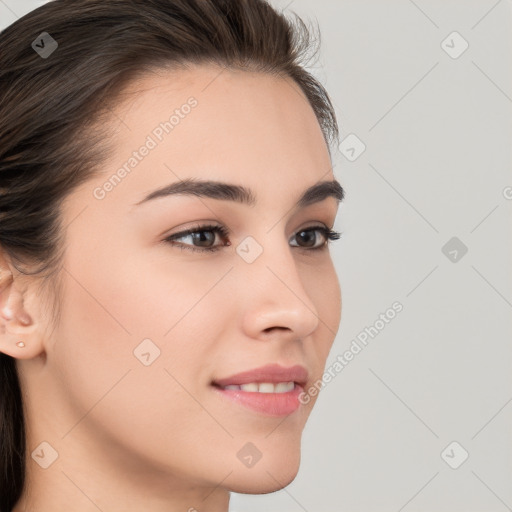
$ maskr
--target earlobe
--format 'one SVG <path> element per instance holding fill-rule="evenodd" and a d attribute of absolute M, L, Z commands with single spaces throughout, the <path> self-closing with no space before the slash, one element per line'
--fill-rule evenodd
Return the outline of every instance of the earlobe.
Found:
<path fill-rule="evenodd" d="M 18 359 L 28 359 L 38 356 L 42 351 L 42 346 L 38 331 L 33 326 L 30 331 L 25 327 L 14 319 L 7 321 L 1 318 L 0 325 L 0 352 Z"/>

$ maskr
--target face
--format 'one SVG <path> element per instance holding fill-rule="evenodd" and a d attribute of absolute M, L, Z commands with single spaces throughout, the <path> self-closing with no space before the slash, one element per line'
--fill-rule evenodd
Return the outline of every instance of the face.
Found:
<path fill-rule="evenodd" d="M 291 392 L 283 385 L 272 393 L 220 388 L 216 382 L 241 383 L 228 377 L 274 363 L 285 369 L 302 365 L 307 375 L 262 373 L 249 376 L 245 382 L 300 381 L 305 390 L 320 378 L 340 321 L 341 297 L 338 280 L 322 228 L 333 228 L 339 201 L 330 193 L 307 205 L 296 204 L 308 187 L 334 179 L 329 154 L 313 110 L 294 82 L 265 75 L 203 66 L 175 73 L 161 71 L 138 82 L 130 99 L 116 109 L 114 151 L 104 166 L 104 174 L 82 185 L 67 197 L 61 212 L 66 234 L 60 321 L 46 342 L 46 367 L 41 386 L 52 391 L 36 398 L 52 410 L 59 429 L 60 453 L 80 465 L 92 455 L 117 466 L 117 471 L 136 474 L 156 485 L 182 481 L 205 486 L 218 485 L 236 492 L 254 493 L 273 492 L 292 481 L 299 468 L 301 434 L 316 398 L 303 405 L 297 398 L 298 383 Z M 157 194 L 144 201 L 153 191 L 188 180 L 223 182 L 249 190 L 252 201 L 222 195 L 224 189 L 196 190 L 196 194 Z"/>

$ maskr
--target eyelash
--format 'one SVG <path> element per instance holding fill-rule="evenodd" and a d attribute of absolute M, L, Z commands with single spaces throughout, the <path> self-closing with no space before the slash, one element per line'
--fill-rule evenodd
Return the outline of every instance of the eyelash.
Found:
<path fill-rule="evenodd" d="M 223 239 L 227 239 L 230 233 L 228 229 L 223 226 L 215 225 L 203 225 L 174 234 L 162 240 L 183 249 L 201 253 L 208 252 L 215 252 L 227 245 L 201 248 L 195 247 L 189 244 L 174 244 L 175 239 L 181 238 L 192 234 L 209 231 L 220 234 Z M 341 238 L 342 233 L 335 231 L 323 226 L 313 226 L 296 232 L 299 233 L 313 231 L 318 231 L 322 233 L 326 239 L 325 243 L 317 247 L 311 248 L 302 247 L 303 250 L 309 251 L 325 249 L 330 241 L 337 240 Z"/>

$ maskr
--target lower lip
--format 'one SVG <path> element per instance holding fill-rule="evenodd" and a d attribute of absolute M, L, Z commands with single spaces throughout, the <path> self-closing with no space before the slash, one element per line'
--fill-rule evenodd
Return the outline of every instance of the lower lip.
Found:
<path fill-rule="evenodd" d="M 280 393 L 270 393 L 248 392 L 240 390 L 223 389 L 217 386 L 212 386 L 215 390 L 223 396 L 241 405 L 260 413 L 272 416 L 283 416 L 288 415 L 296 411 L 300 406 L 299 396 L 303 390 L 302 386 L 296 383 L 294 389 L 288 392 Z"/>

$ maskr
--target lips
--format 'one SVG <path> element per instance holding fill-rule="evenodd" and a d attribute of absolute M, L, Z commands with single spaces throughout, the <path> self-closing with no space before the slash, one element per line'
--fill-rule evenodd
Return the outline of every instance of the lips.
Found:
<path fill-rule="evenodd" d="M 298 365 L 290 367 L 284 367 L 277 364 L 269 364 L 264 366 L 223 378 L 214 380 L 211 384 L 223 388 L 232 385 L 240 385 L 252 383 L 273 383 L 294 382 L 304 387 L 308 379 L 308 373 L 305 367 Z"/>
<path fill-rule="evenodd" d="M 308 372 L 303 366 L 298 365 L 287 368 L 276 364 L 270 364 L 265 366 L 212 381 L 212 390 L 227 404 L 237 404 L 260 414 L 268 416 L 287 416 L 299 410 L 301 406 L 299 398 L 308 380 Z"/>

